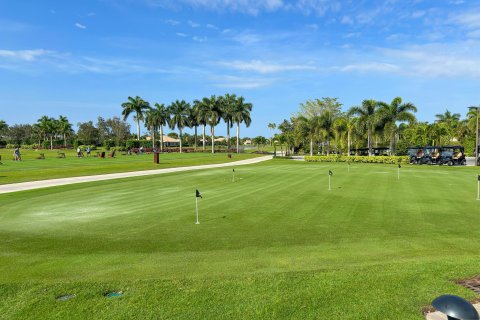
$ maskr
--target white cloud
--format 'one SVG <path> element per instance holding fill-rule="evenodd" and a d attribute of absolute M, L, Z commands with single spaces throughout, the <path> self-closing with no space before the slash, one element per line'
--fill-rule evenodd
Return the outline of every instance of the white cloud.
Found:
<path fill-rule="evenodd" d="M 387 63 L 374 62 L 362 63 L 346 65 L 338 68 L 336 67 L 333 69 L 337 69 L 343 72 L 351 72 L 368 73 L 373 72 L 390 73 L 395 72 L 395 73 L 399 71 L 399 67 L 395 65 Z"/>
<path fill-rule="evenodd" d="M 206 27 L 210 29 L 219 30 L 219 28 L 214 25 L 210 24 L 207 24 Z"/>
<path fill-rule="evenodd" d="M 180 22 L 175 20 L 169 19 L 165 20 L 164 19 L 164 23 L 169 24 L 167 25 L 175 26 L 180 24 Z"/>
<path fill-rule="evenodd" d="M 11 50 L 0 50 L 0 58 L 6 58 L 14 60 L 18 60 L 30 62 L 37 60 L 40 57 L 49 55 L 53 53 L 54 52 L 42 49 L 35 49 L 33 50 L 19 50 L 15 51 Z"/>
<path fill-rule="evenodd" d="M 188 20 L 188 24 L 193 28 L 196 28 L 200 27 L 200 24 L 197 23 L 191 20 Z"/>
<path fill-rule="evenodd" d="M 464 27 L 468 29 L 480 29 L 480 12 L 478 11 L 473 11 L 469 12 L 466 12 L 458 14 L 451 15 L 449 21 L 451 23 L 457 24 Z"/>
<path fill-rule="evenodd" d="M 238 60 L 234 61 L 223 61 L 219 63 L 220 65 L 241 71 L 251 71 L 265 74 L 270 73 L 274 73 L 290 71 L 312 71 L 317 69 L 313 66 L 309 65 L 289 64 L 282 64 L 270 63 L 258 60 L 246 61 L 241 61 Z"/>
<path fill-rule="evenodd" d="M 427 11 L 419 10 L 418 11 L 414 11 L 411 15 L 412 18 L 415 19 L 421 18 L 425 16 L 426 12 Z"/>
<path fill-rule="evenodd" d="M 340 22 L 343 24 L 351 25 L 355 23 L 354 22 L 353 19 L 349 16 L 343 16 Z"/>
<path fill-rule="evenodd" d="M 22 72 L 49 71 L 58 71 L 68 73 L 88 73 L 109 74 L 135 72 L 144 73 L 170 73 L 170 71 L 160 68 L 153 63 L 133 61 L 128 59 L 108 58 L 103 59 L 84 56 L 83 57 L 75 56 L 69 53 L 62 53 L 41 49 L 34 49 L 32 50 L 0 50 L 0 68 Z"/>
<path fill-rule="evenodd" d="M 180 37 L 187 37 L 187 34 L 178 32 L 175 34 Z"/>
<path fill-rule="evenodd" d="M 241 89 L 254 89 L 268 86 L 274 83 L 278 79 L 264 78 L 252 78 L 248 77 L 226 76 L 220 77 L 213 77 L 212 80 L 216 82 L 214 85 L 219 87 Z"/>
<path fill-rule="evenodd" d="M 77 22 L 77 23 L 74 24 L 76 27 L 82 29 L 86 29 L 87 27 L 86 26 L 81 24 Z"/>
<path fill-rule="evenodd" d="M 253 33 L 249 31 L 244 31 L 240 33 L 235 35 L 234 35 L 232 39 L 237 42 L 241 43 L 243 45 L 251 45 L 257 43 L 261 41 L 261 36 L 255 33 Z"/>
<path fill-rule="evenodd" d="M 203 42 L 207 41 L 207 37 L 205 37 L 193 36 L 192 39 L 197 42 Z"/>

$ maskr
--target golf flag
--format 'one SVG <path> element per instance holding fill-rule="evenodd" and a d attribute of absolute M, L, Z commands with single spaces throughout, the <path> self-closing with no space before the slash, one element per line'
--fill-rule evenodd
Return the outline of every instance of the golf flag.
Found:
<path fill-rule="evenodd" d="M 333 176 L 333 173 L 330 169 L 329 172 L 329 176 Z"/>
<path fill-rule="evenodd" d="M 478 175 L 478 181 L 480 181 L 480 175 Z"/>
<path fill-rule="evenodd" d="M 401 168 L 401 164 L 398 164 L 398 168 L 400 169 Z"/>
<path fill-rule="evenodd" d="M 233 169 L 233 173 L 235 173 L 235 169 Z"/>
<path fill-rule="evenodd" d="M 196 198 L 200 198 L 198 197 L 202 198 L 202 196 L 200 192 L 199 193 L 198 189 L 196 189 Z"/>

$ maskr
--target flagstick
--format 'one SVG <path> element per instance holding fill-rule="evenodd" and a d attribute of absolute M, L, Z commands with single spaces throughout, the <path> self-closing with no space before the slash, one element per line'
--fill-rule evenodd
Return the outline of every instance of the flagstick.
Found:
<path fill-rule="evenodd" d="M 398 169 L 398 180 L 400 180 L 400 166 Z"/>
<path fill-rule="evenodd" d="M 329 191 L 331 191 L 331 176 L 329 173 Z"/>
<path fill-rule="evenodd" d="M 350 163 L 348 163 L 348 173 L 350 173 Z"/>
<path fill-rule="evenodd" d="M 196 224 L 199 224 L 199 220 L 198 209 L 198 197 L 194 198 L 196 199 Z"/>
<path fill-rule="evenodd" d="M 232 182 L 235 182 L 235 171 L 233 171 L 233 175 Z"/>

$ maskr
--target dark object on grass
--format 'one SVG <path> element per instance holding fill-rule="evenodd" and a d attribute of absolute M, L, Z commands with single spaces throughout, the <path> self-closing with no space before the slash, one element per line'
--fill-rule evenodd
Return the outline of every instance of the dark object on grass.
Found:
<path fill-rule="evenodd" d="M 122 291 L 111 291 L 113 292 L 108 292 L 104 294 L 104 296 L 110 298 L 115 297 L 119 297 L 124 295 Z"/>
<path fill-rule="evenodd" d="M 65 294 L 63 295 L 57 296 L 56 299 L 58 301 L 65 301 L 75 298 L 75 294 Z"/>
<path fill-rule="evenodd" d="M 479 315 L 478 313 L 471 303 L 460 297 L 453 295 L 442 295 L 434 300 L 432 303 L 433 307 L 439 311 L 445 314 L 449 320 L 479 320 Z"/>

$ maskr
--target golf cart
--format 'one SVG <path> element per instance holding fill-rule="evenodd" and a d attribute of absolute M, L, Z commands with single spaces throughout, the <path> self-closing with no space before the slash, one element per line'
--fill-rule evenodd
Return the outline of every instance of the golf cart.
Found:
<path fill-rule="evenodd" d="M 460 146 L 444 146 L 442 147 L 441 148 L 441 152 L 440 156 L 439 161 L 438 163 L 441 165 L 446 164 L 450 166 L 455 165 L 466 165 L 466 160 L 465 156 L 464 147 Z"/>
<path fill-rule="evenodd" d="M 423 151 L 421 147 L 409 147 L 407 150 L 407 155 L 408 155 L 410 159 L 409 162 L 411 164 L 416 164 L 417 162 L 417 156 L 419 155 L 423 155 Z"/>

